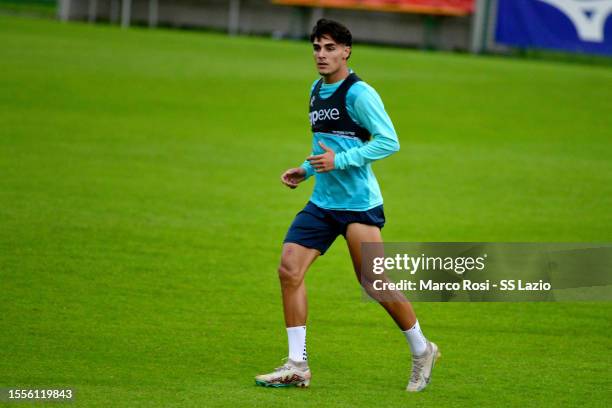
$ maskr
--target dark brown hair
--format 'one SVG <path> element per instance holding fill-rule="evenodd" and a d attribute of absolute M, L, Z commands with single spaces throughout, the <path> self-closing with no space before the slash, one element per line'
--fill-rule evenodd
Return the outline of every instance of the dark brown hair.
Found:
<path fill-rule="evenodd" d="M 319 39 L 326 35 L 332 38 L 336 43 L 348 46 L 352 46 L 352 35 L 346 26 L 336 21 L 325 19 L 319 19 L 313 28 L 310 37 L 310 41 L 314 42 L 315 39 Z"/>

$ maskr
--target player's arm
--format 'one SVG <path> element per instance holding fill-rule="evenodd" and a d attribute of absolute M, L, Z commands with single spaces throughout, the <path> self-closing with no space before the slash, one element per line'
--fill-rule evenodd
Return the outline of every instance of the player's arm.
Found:
<path fill-rule="evenodd" d="M 361 146 L 352 148 L 346 151 L 335 154 L 334 165 L 336 169 L 345 169 L 352 166 L 359 167 L 371 162 L 385 158 L 396 152 L 400 149 L 398 138 L 393 125 L 385 109 L 381 99 L 374 89 L 369 86 L 358 95 L 353 106 L 352 113 L 355 121 L 361 126 L 369 130 L 372 136 L 372 140 Z"/>
<path fill-rule="evenodd" d="M 314 174 L 315 170 L 307 158 L 300 166 L 300 167 L 289 169 L 281 175 L 281 182 L 287 186 L 293 189 L 297 187 L 299 183 L 306 180 Z M 312 83 L 310 90 L 310 97 L 312 97 L 312 93 L 318 81 L 318 79 Z M 311 152 L 311 157 L 313 154 Z"/>

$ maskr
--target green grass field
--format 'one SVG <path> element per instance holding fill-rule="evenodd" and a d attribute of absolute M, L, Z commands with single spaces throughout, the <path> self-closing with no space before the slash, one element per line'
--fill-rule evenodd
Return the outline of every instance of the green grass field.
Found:
<path fill-rule="evenodd" d="M 313 379 L 311 389 L 266 389 L 254 386 L 253 375 L 277 366 L 287 350 L 276 270 L 282 239 L 290 222 L 310 196 L 312 181 L 291 192 L 278 182 L 281 171 L 299 164 L 309 152 L 311 140 L 307 118 L 307 92 L 315 76 L 309 44 L 199 33 L 70 24 L 0 16 L 0 348 L 0 387 L 75 387 L 78 407 L 331 406 L 345 407 L 496 406 L 610 406 L 612 399 L 611 349 L 612 307 L 611 303 L 419 303 L 415 306 L 426 335 L 440 344 L 443 355 L 426 392 L 416 395 L 404 393 L 411 362 L 405 339 L 378 305 L 363 302 L 342 238 L 314 265 L 307 277 L 310 306 L 308 343 Z M 384 194 L 387 225 L 383 230 L 386 241 L 530 241 L 610 242 L 612 237 L 612 71 L 608 68 L 355 46 L 350 66 L 379 91 L 400 136 L 401 152 L 374 166 Z"/>

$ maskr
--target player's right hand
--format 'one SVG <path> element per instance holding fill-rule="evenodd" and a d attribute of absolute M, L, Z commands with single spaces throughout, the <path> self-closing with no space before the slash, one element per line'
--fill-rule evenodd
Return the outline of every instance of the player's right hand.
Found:
<path fill-rule="evenodd" d="M 301 167 L 296 168 L 292 168 L 285 171 L 281 176 L 281 182 L 285 185 L 292 189 L 296 189 L 299 183 L 305 180 L 306 171 Z"/>

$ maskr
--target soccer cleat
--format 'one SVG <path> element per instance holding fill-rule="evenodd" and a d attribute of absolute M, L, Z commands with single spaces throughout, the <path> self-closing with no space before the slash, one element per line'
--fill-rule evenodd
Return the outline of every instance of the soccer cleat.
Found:
<path fill-rule="evenodd" d="M 424 389 L 430 381 L 432 371 L 436 361 L 441 355 L 436 344 L 428 341 L 426 351 L 422 356 L 413 356 L 412 363 L 412 373 L 408 384 L 405 391 L 414 392 L 418 392 Z"/>
<path fill-rule="evenodd" d="M 275 369 L 272 373 L 259 375 L 255 377 L 255 384 L 268 387 L 289 387 L 293 386 L 300 387 L 308 387 L 311 379 L 311 373 L 307 361 L 297 362 L 287 358 L 287 362 L 283 365 Z"/>

